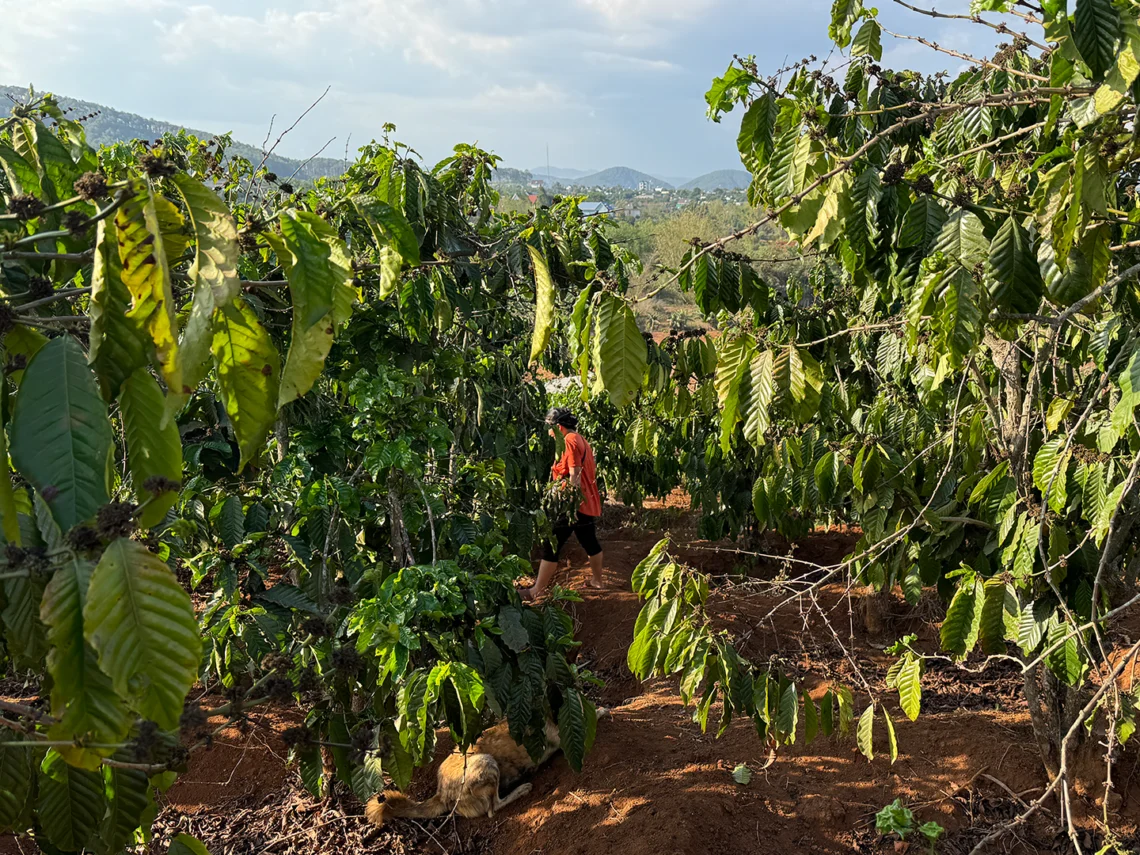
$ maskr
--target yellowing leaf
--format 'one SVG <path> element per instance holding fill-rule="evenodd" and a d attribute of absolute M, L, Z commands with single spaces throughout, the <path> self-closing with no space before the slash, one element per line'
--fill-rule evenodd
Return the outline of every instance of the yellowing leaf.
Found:
<path fill-rule="evenodd" d="M 556 293 L 552 277 L 544 256 L 541 251 L 528 244 L 527 248 L 533 263 L 536 297 L 535 324 L 533 334 L 529 361 L 533 364 L 541 357 L 547 347 L 553 331 Z"/>
<path fill-rule="evenodd" d="M 183 389 L 176 337 L 175 307 L 169 270 L 150 185 L 143 182 L 136 187 L 134 195 L 125 202 L 115 214 L 119 257 L 122 265 L 121 277 L 132 297 L 132 306 L 126 317 L 136 320 L 146 330 L 154 344 L 160 369 L 168 388 L 177 391 Z"/>

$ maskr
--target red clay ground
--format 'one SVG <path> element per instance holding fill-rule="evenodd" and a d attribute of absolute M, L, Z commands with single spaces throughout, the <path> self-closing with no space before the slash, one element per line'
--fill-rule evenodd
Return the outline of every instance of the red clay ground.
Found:
<path fill-rule="evenodd" d="M 1039 793 L 1044 780 L 1014 672 L 970 678 L 949 665 L 933 668 L 924 679 L 923 712 L 916 723 L 907 722 L 893 701 L 889 707 L 898 727 L 900 755 L 893 767 L 885 756 L 866 762 L 851 740 L 822 739 L 782 749 L 772 765 L 741 787 L 730 774 L 739 762 L 759 771 L 768 758 L 750 725 L 736 722 L 721 739 L 700 732 L 668 679 L 639 684 L 627 670 L 624 659 L 640 604 L 628 588 L 631 571 L 660 535 L 615 519 L 604 537 L 609 591 L 593 592 L 585 584 L 585 557 L 575 544 L 569 551 L 570 568 L 559 581 L 582 591 L 583 601 L 572 608 L 582 646 L 579 661 L 607 682 L 595 697 L 613 713 L 599 722 L 596 745 L 579 775 L 559 756 L 535 775 L 532 795 L 490 820 L 450 820 L 433 823 L 402 822 L 380 832 L 363 824 L 359 802 L 341 793 L 321 804 L 303 794 L 295 773 L 284 767 L 285 750 L 277 734 L 296 720 L 295 714 L 261 714 L 247 733 L 227 732 L 212 749 L 195 755 L 189 770 L 169 793 L 155 831 L 161 839 L 183 830 L 199 835 L 214 855 L 265 853 L 398 853 L 543 855 L 662 855 L 733 852 L 872 853 L 897 851 L 874 831 L 873 813 L 899 796 L 914 809 L 919 821 L 936 820 L 949 830 L 938 851 L 947 855 L 967 853 L 991 825 L 1018 814 L 1022 803 Z M 931 651 L 940 613 L 932 602 L 925 622 L 878 614 L 887 625 L 877 646 L 865 637 L 860 602 L 833 586 L 820 595 L 839 640 L 815 617 L 790 609 L 753 633 L 748 652 L 759 659 L 777 651 L 788 667 L 822 691 L 820 676 L 853 682 L 853 657 L 881 697 L 889 697 L 881 682 L 890 661 L 880 648 L 906 632 L 916 632 Z M 656 529 L 672 526 L 686 561 L 716 575 L 770 579 L 781 569 L 776 563 L 753 563 L 730 545 L 696 542 L 678 510 L 659 507 L 641 518 Z M 777 599 L 770 585 L 753 584 L 712 596 L 711 611 L 737 631 L 751 629 Z M 991 849 L 996 853 L 1066 852 L 1072 849 L 1047 815 Z M 797 544 L 796 557 L 826 563 L 845 555 L 857 535 L 844 532 L 815 533 Z M 1137 756 L 1134 748 L 1116 767 L 1124 808 L 1120 828 L 1135 833 Z M 423 798 L 434 789 L 434 769 L 419 772 L 412 793 Z M 1096 851 L 1101 842 L 1091 821 L 1084 851 Z M 1122 851 L 1140 851 L 1135 838 Z"/>

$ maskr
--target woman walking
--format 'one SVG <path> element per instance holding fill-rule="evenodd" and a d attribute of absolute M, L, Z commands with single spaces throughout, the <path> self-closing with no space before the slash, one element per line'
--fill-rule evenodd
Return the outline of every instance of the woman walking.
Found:
<path fill-rule="evenodd" d="M 556 544 L 544 543 L 542 561 L 533 587 L 522 592 L 524 599 L 533 600 L 542 594 L 550 584 L 557 569 L 559 554 L 573 533 L 588 554 L 591 571 L 590 586 L 599 589 L 604 588 L 602 575 L 603 551 L 596 534 L 596 523 L 601 514 L 601 502 L 596 480 L 596 467 L 593 452 L 589 444 L 577 431 L 578 419 L 566 408 L 554 408 L 547 413 L 545 421 L 553 437 L 555 429 L 560 431 L 564 439 L 564 452 L 552 467 L 552 478 L 555 482 L 567 480 L 573 488 L 579 490 L 583 500 L 579 506 L 575 520 L 565 519 L 556 521 L 553 530 Z"/>

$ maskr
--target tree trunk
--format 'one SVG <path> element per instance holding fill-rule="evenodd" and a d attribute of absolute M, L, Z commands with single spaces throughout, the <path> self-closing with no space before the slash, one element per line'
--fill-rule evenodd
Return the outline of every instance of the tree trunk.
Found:
<path fill-rule="evenodd" d="M 1061 743 L 1092 694 L 1092 687 L 1073 688 L 1063 684 L 1042 662 L 1024 675 L 1024 687 L 1035 739 L 1044 767 L 1051 781 L 1059 773 L 1061 759 Z M 1104 781 L 1103 751 L 1100 744 L 1105 731 L 1102 724 L 1095 724 L 1091 733 L 1083 726 L 1078 728 L 1069 744 L 1067 755 L 1066 776 L 1074 791 L 1080 795 L 1103 795 Z"/>

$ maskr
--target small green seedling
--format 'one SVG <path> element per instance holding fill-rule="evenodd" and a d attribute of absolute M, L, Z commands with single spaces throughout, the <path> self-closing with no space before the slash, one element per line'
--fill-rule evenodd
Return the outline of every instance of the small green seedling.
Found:
<path fill-rule="evenodd" d="M 902 803 L 901 799 L 897 799 L 892 803 L 886 806 L 876 814 L 876 830 L 883 834 L 895 834 L 901 841 L 905 841 L 908 836 L 917 830 L 928 843 L 931 855 L 935 852 L 935 844 L 944 833 L 944 828 L 936 822 L 932 821 L 922 824 L 916 828 L 914 815 L 912 811 Z"/>

